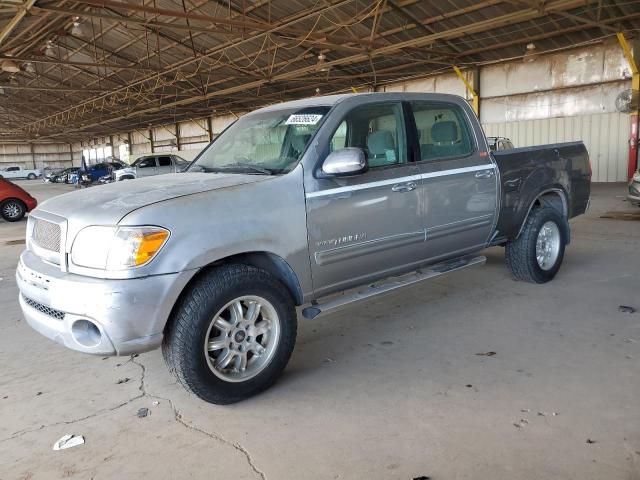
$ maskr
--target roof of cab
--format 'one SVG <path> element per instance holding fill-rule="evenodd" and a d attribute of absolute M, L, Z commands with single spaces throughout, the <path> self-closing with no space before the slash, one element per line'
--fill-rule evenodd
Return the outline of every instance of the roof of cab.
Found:
<path fill-rule="evenodd" d="M 319 106 L 332 106 L 346 98 L 358 95 L 366 95 L 366 93 L 356 94 L 358 93 L 349 93 L 347 94 L 343 94 L 311 97 L 270 105 L 256 110 L 253 112 L 263 112 L 287 109 L 300 108 Z"/>
<path fill-rule="evenodd" d="M 270 105 L 256 110 L 250 113 L 274 111 L 288 109 L 304 108 L 318 106 L 333 106 L 349 98 L 360 96 L 374 96 L 379 97 L 381 101 L 385 99 L 392 100 L 416 100 L 422 97 L 429 97 L 433 99 L 446 100 L 444 99 L 455 97 L 459 99 L 463 98 L 456 95 L 421 92 L 365 92 L 361 93 L 350 93 L 334 95 L 308 97 L 304 99 L 296 100 Z"/>

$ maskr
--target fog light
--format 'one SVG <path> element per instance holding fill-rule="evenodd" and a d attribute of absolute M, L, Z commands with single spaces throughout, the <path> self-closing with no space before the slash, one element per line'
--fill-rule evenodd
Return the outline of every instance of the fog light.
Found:
<path fill-rule="evenodd" d="M 72 334 L 75 340 L 80 344 L 86 347 L 94 347 L 100 344 L 101 340 L 101 332 L 95 324 L 87 320 L 78 320 L 72 324 Z"/>

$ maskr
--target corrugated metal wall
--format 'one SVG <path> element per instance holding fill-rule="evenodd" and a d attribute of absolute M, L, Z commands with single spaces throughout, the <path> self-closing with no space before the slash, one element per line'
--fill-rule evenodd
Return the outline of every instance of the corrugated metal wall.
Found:
<path fill-rule="evenodd" d="M 617 113 L 605 113 L 567 117 L 482 124 L 488 136 L 501 136 L 510 138 L 516 147 L 522 147 L 552 143 L 556 143 L 583 140 L 589 152 L 592 165 L 594 182 L 621 182 L 626 181 L 627 172 L 628 152 L 629 120 L 628 115 Z"/>
<path fill-rule="evenodd" d="M 70 166 L 72 161 L 71 156 L 71 145 L 63 143 L 55 144 L 0 144 L 0 168 L 4 168 L 10 166 L 21 166 L 25 168 L 32 168 L 43 169 L 46 167 L 56 168 Z"/>
<path fill-rule="evenodd" d="M 530 146 L 547 143 L 583 140 L 590 152 L 594 182 L 626 182 L 628 157 L 629 115 L 616 113 L 615 102 L 617 94 L 631 86 L 629 66 L 615 39 L 599 45 L 586 46 L 566 52 L 538 56 L 528 63 L 520 60 L 480 67 L 480 117 L 488 136 L 504 136 L 511 139 L 516 147 Z M 407 80 L 382 87 L 380 91 L 430 92 L 449 93 L 470 98 L 462 82 L 451 72 L 428 78 Z M 466 71 L 467 80 L 472 80 L 473 71 Z"/>

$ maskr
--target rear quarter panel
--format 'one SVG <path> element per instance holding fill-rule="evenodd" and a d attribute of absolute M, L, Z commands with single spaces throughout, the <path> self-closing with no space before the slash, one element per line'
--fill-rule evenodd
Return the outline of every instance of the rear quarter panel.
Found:
<path fill-rule="evenodd" d="M 494 157 L 498 165 L 501 177 L 501 207 L 495 235 L 496 239 L 509 239 L 517 236 L 532 204 L 539 195 L 548 191 L 561 191 L 566 201 L 564 206 L 569 219 L 585 212 L 589 201 L 591 173 L 587 149 L 582 142 L 567 143 L 530 147 L 494 152 Z"/>

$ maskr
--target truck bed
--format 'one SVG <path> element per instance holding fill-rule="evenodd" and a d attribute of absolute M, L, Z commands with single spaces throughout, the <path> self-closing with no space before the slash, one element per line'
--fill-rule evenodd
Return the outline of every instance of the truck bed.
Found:
<path fill-rule="evenodd" d="M 494 152 L 492 154 L 496 161 L 500 172 L 501 192 L 499 216 L 492 244 L 500 244 L 517 236 L 526 217 L 536 198 L 543 192 L 562 192 L 565 200 L 563 209 L 569 219 L 585 212 L 589 203 L 591 170 L 588 152 L 582 141 L 512 149 Z"/>

